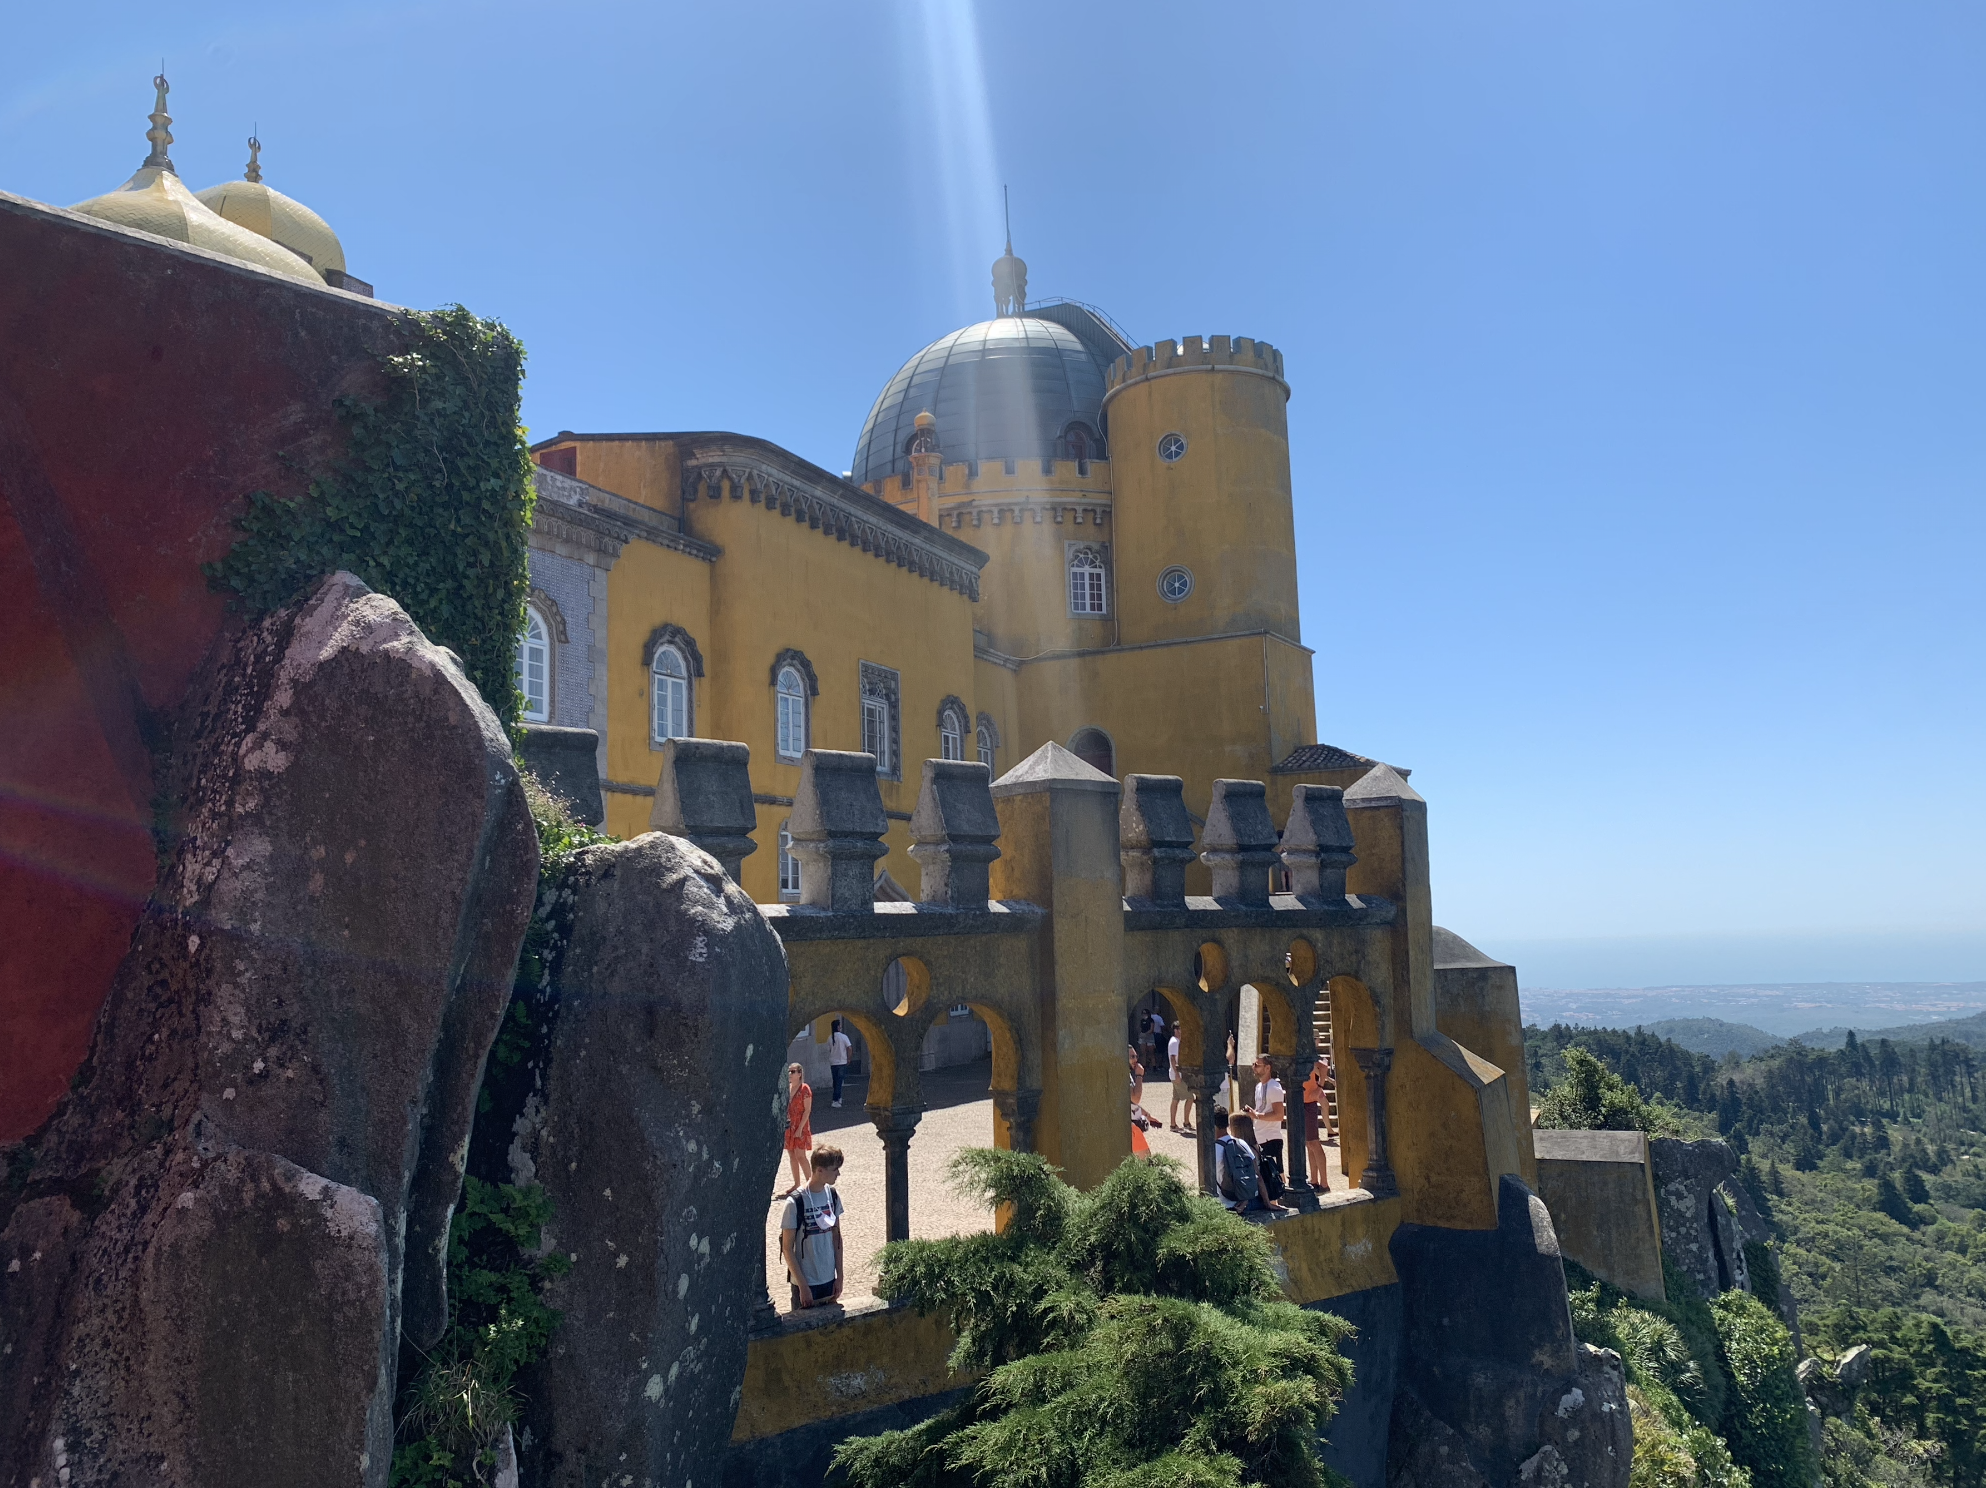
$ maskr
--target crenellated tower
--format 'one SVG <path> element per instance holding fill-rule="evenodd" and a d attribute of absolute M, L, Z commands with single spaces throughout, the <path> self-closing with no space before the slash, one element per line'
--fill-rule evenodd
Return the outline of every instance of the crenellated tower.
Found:
<path fill-rule="evenodd" d="M 1111 445 L 1116 542 L 1114 554 L 1123 645 L 1264 630 L 1293 642 L 1300 640 L 1286 405 L 1289 395 L 1281 353 L 1263 341 L 1219 335 L 1162 341 L 1119 358 L 1108 370 L 1103 409 Z"/>

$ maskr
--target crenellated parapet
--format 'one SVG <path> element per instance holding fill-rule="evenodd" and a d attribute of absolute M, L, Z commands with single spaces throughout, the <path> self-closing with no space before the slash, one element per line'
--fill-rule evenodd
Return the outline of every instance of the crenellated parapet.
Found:
<path fill-rule="evenodd" d="M 1105 410 L 1123 389 L 1158 377 L 1194 372 L 1228 371 L 1270 377 L 1288 394 L 1281 351 L 1268 343 L 1249 338 L 1220 335 L 1205 337 L 1195 335 L 1138 348 L 1117 360 L 1106 373 Z"/>

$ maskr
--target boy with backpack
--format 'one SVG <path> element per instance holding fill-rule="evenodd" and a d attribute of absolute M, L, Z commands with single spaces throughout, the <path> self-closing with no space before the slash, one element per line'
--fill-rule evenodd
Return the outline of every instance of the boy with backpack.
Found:
<path fill-rule="evenodd" d="M 799 1310 L 834 1302 L 840 1297 L 844 1279 L 843 1239 L 839 1223 L 844 1207 L 833 1185 L 843 1167 L 844 1155 L 838 1148 L 826 1144 L 812 1149 L 810 1182 L 790 1194 L 781 1221 L 781 1251 L 792 1286 L 792 1308 Z"/>

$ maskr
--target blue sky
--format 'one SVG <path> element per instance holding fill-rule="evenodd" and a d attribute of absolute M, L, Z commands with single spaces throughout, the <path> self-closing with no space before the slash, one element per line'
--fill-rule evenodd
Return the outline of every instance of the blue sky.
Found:
<path fill-rule="evenodd" d="M 564 429 L 735 428 L 842 470 L 875 391 L 924 342 L 988 314 L 1003 181 L 1033 292 L 1098 302 L 1141 341 L 1198 332 L 1258 335 L 1286 352 L 1306 640 L 1316 648 L 1321 738 L 1409 766 L 1430 804 L 1439 920 L 1565 986 L 1757 979 L 1986 978 L 1986 784 L 1982 784 L 1982 487 L 1986 458 L 1986 11 L 1970 4 L 1464 3 L 1116 5 L 324 5 L 301 17 L 263 5 L 21 7 L 0 86 L 0 188 L 65 205 L 116 185 L 142 158 L 150 76 L 166 57 L 180 173 L 197 189 L 239 173 L 255 125 L 269 182 L 321 210 L 382 296 L 420 307 L 456 301 L 510 322 L 531 349 L 526 416 L 538 436 Z"/>

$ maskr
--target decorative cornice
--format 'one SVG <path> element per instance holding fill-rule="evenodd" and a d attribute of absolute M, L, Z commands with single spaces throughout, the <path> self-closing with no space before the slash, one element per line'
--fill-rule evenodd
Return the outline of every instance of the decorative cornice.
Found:
<path fill-rule="evenodd" d="M 795 648 L 785 648 L 775 657 L 770 669 L 770 684 L 776 688 L 780 672 L 789 665 L 793 667 L 804 679 L 809 697 L 818 697 L 820 689 L 815 670 L 812 664 L 803 652 Z"/>
<path fill-rule="evenodd" d="M 612 560 L 627 541 L 641 540 L 712 563 L 723 552 L 719 546 L 684 534 L 675 518 L 578 479 L 540 467 L 533 472 L 538 502 L 534 509 L 533 528 L 552 538 L 565 540 L 604 551 Z"/>
<path fill-rule="evenodd" d="M 765 442 L 726 435 L 721 444 L 714 437 L 704 449 L 685 439 L 682 493 L 686 507 L 699 500 L 746 500 L 772 514 L 792 519 L 975 600 L 979 599 L 979 573 L 988 556 L 847 482 L 841 481 Z"/>

